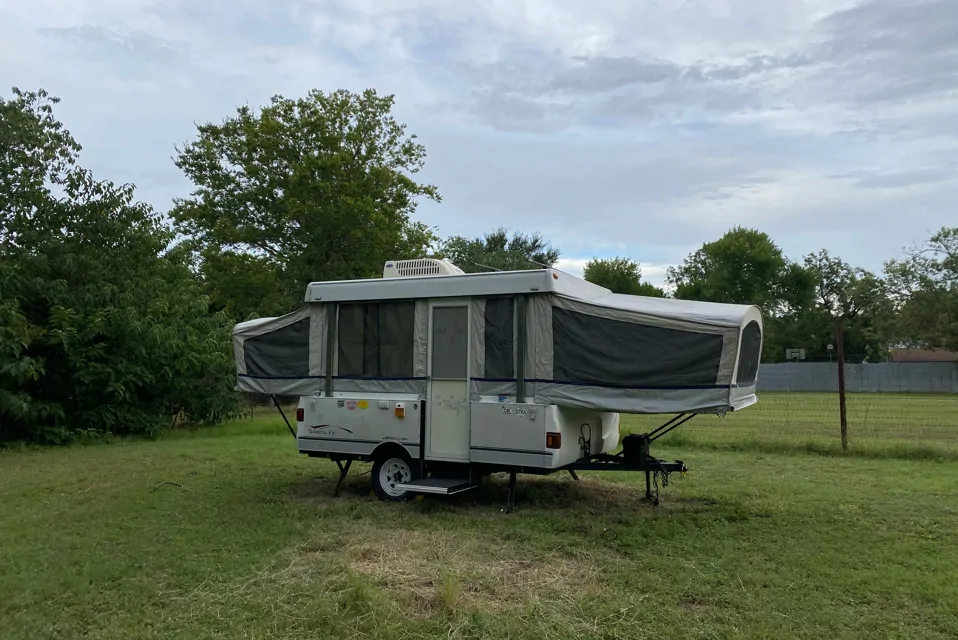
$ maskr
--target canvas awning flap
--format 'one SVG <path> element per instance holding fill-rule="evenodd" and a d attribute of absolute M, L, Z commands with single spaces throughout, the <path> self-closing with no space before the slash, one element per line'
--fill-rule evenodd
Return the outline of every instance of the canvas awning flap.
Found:
<path fill-rule="evenodd" d="M 234 357 L 237 369 L 237 388 L 241 391 L 268 394 L 293 395 L 306 395 L 322 389 L 324 375 L 324 313 L 321 305 L 308 305 L 292 313 L 278 317 L 257 319 L 236 324 L 233 330 Z"/>

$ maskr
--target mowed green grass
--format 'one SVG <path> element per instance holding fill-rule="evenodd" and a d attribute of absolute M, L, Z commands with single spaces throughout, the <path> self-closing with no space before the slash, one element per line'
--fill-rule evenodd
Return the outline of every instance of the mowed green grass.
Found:
<path fill-rule="evenodd" d="M 839 400 L 838 393 L 793 393 L 760 393 L 758 403 L 739 412 L 730 413 L 725 416 L 697 416 L 662 439 L 672 445 L 726 449 L 731 448 L 759 451 L 785 451 L 802 449 L 821 452 L 841 452 Z M 849 451 L 854 454 L 958 459 L 958 394 L 853 393 L 846 396 Z M 623 431 L 648 432 L 664 422 L 669 416 L 623 416 Z"/>
<path fill-rule="evenodd" d="M 505 484 L 502 478 L 454 499 L 435 498 L 398 505 L 381 503 L 370 497 L 366 464 L 354 470 L 342 495 L 333 499 L 334 465 L 300 456 L 280 419 L 262 418 L 155 441 L 0 452 L 0 638 L 49 638 L 958 638 L 958 462 L 660 448 L 662 457 L 683 458 L 692 469 L 686 477 L 673 477 L 657 508 L 644 502 L 642 476 L 587 473 L 578 484 L 567 476 L 520 477 L 517 512 L 504 514 Z"/>

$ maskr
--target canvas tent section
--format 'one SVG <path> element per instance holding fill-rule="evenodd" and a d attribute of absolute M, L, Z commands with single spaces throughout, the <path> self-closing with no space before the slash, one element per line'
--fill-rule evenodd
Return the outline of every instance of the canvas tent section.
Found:
<path fill-rule="evenodd" d="M 325 347 L 326 305 L 305 305 L 293 313 L 278 317 L 257 319 L 236 324 L 232 335 L 237 374 L 237 388 L 241 391 L 266 394 L 297 395 L 306 395 L 323 390 L 326 356 Z"/>
<path fill-rule="evenodd" d="M 442 357 L 443 346 L 434 344 L 433 354 L 429 353 L 429 317 L 431 300 L 445 300 L 449 298 L 381 300 L 337 303 L 334 329 L 331 382 L 333 392 L 358 393 L 392 393 L 415 394 L 425 398 L 430 358 Z M 474 296 L 463 300 L 469 307 L 469 334 L 471 338 L 469 372 L 471 400 L 478 401 L 480 396 L 501 395 L 515 396 L 517 388 L 517 297 L 511 295 Z"/>
<path fill-rule="evenodd" d="M 471 398 L 474 402 L 482 396 L 497 396 L 504 395 L 514 397 L 517 392 L 517 298 L 513 296 L 476 297 L 472 301 L 472 330 L 470 374 L 470 386 Z"/>
<path fill-rule="evenodd" d="M 377 301 L 343 302 L 336 305 L 337 313 L 334 335 L 332 391 L 339 392 L 425 394 L 428 316 L 428 300 L 384 300 Z"/>
<path fill-rule="evenodd" d="M 757 306 L 731 305 L 610 294 L 587 301 L 560 295 L 534 296 L 528 312 L 529 325 L 535 329 L 529 339 L 527 358 L 531 393 L 537 402 L 626 413 L 655 413 L 708 412 L 721 413 L 755 403 L 755 385 L 762 342 L 762 316 Z"/>
<path fill-rule="evenodd" d="M 620 295 L 580 280 L 546 270 L 539 272 L 513 272 L 310 284 L 305 307 L 283 317 L 254 320 L 236 325 L 233 334 L 239 389 L 248 392 L 289 395 L 380 393 L 426 396 L 430 366 L 442 365 L 443 347 L 430 348 L 430 314 L 449 306 L 469 306 L 453 333 L 465 341 L 467 323 L 469 342 L 450 344 L 444 351 L 468 353 L 468 373 L 456 369 L 456 377 L 468 378 L 470 401 L 500 401 L 505 398 L 618 413 L 721 413 L 753 404 L 763 338 L 762 314 L 757 307 Z"/>

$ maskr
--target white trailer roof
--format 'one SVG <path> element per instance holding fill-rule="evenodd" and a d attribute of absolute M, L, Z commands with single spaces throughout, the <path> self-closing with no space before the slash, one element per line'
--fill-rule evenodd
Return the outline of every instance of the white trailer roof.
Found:
<path fill-rule="evenodd" d="M 705 302 L 618 294 L 574 276 L 552 269 L 539 269 L 480 273 L 317 282 L 308 284 L 305 302 L 339 302 L 454 297 L 509 295 L 525 293 L 551 293 L 605 307 L 701 324 L 723 326 L 740 326 L 748 316 L 762 316 L 755 306 Z"/>
<path fill-rule="evenodd" d="M 552 269 L 510 271 L 413 277 L 381 278 L 357 280 L 317 282 L 309 283 L 304 302 L 337 302 L 475 296 L 506 295 L 535 292 L 560 294 L 584 300 L 591 300 L 612 294 L 609 290 L 568 274 Z"/>
<path fill-rule="evenodd" d="M 741 326 L 746 319 L 757 319 L 761 323 L 761 313 L 758 307 L 750 305 L 715 303 L 676 299 L 617 294 L 610 294 L 589 300 L 590 304 L 609 308 L 635 312 L 661 318 L 668 318 L 714 326 Z"/>

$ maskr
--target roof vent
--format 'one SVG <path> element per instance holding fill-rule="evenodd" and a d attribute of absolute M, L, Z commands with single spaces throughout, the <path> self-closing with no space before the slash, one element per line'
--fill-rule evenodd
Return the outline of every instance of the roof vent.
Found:
<path fill-rule="evenodd" d="M 383 278 L 413 277 L 452 275 L 459 275 L 464 273 L 461 269 L 451 263 L 436 259 L 411 259 L 407 260 L 395 260 L 386 262 L 383 271 Z"/>

